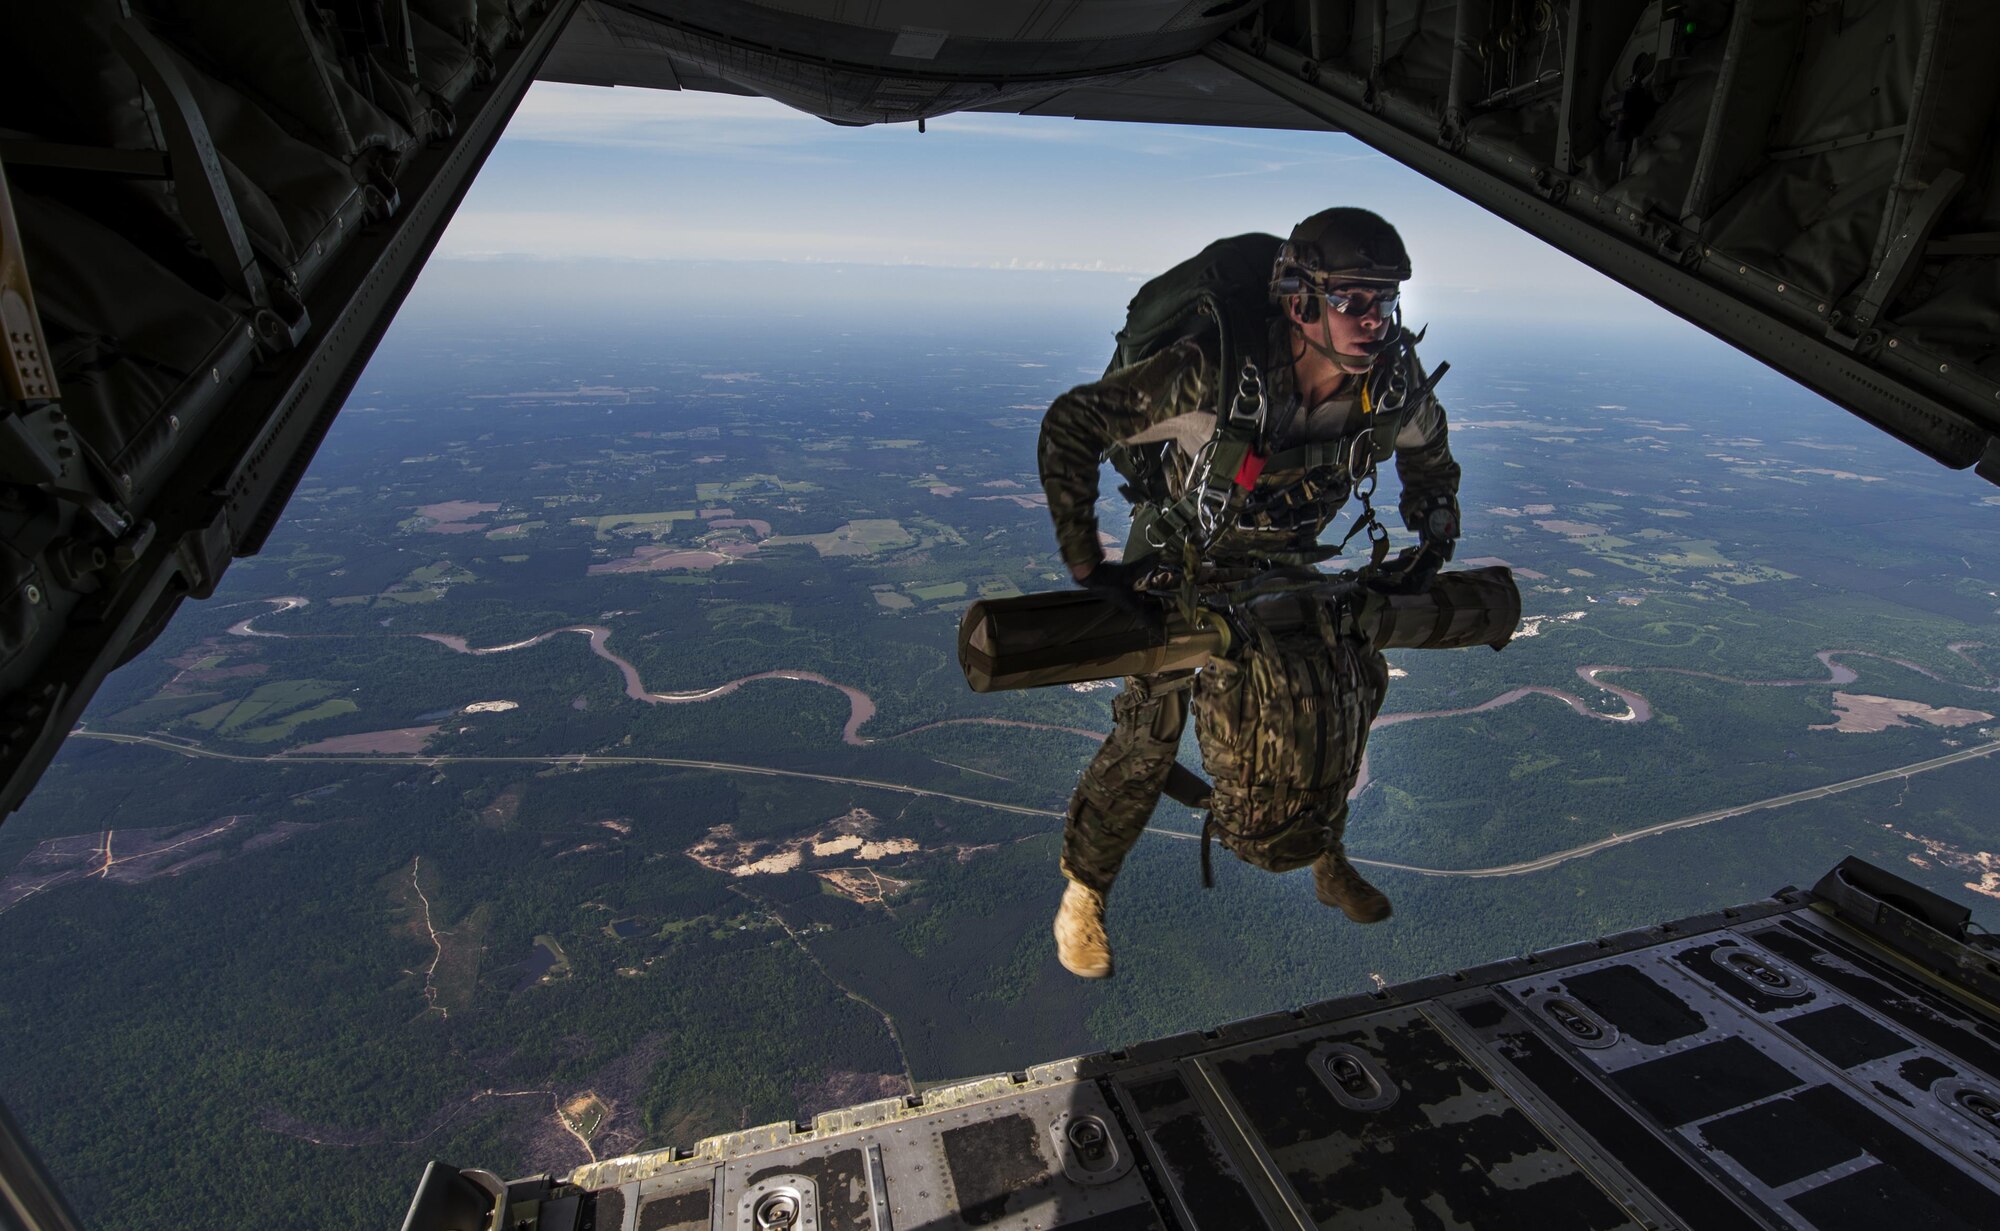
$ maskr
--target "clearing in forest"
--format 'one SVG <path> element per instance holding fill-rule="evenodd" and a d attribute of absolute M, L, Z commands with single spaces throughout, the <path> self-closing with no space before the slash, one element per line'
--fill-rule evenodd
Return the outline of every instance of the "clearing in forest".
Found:
<path fill-rule="evenodd" d="M 858 519 L 843 524 L 831 531 L 819 534 L 775 536 L 767 540 L 765 545 L 772 546 L 800 543 L 810 544 L 823 557 L 869 555 L 886 549 L 907 546 L 916 540 L 896 519 Z"/>
<path fill-rule="evenodd" d="M 641 536 L 657 538 L 669 533 L 675 522 L 696 520 L 695 510 L 684 509 L 670 511 L 610 514 L 594 518 L 575 519 L 582 524 L 594 524 L 596 538 L 601 541 L 615 536 L 624 537 Z"/>
<path fill-rule="evenodd" d="M 310 722 L 356 712 L 360 707 L 349 698 L 332 696 L 345 686 L 329 681 L 307 680 L 288 680 L 265 683 L 243 698 L 224 702 L 195 713 L 182 720 L 198 729 L 250 743 L 273 743 L 291 738 L 296 728 Z"/>

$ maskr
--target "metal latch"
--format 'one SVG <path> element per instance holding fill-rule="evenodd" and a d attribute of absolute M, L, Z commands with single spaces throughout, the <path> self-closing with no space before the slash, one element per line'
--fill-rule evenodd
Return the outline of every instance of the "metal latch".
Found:
<path fill-rule="evenodd" d="M 1621 1037 L 1618 1030 L 1575 999 L 1559 995 L 1549 995 L 1536 1002 L 1540 1012 L 1559 1028 L 1567 1040 L 1577 1046 L 1595 1050 L 1608 1048 L 1617 1044 Z"/>
<path fill-rule="evenodd" d="M 1710 959 L 1722 969 L 1742 980 L 1753 988 L 1766 994 L 1787 999 L 1803 998 L 1810 994 L 1810 989 L 1775 959 L 1744 947 L 1723 945 L 1710 952 Z"/>
<path fill-rule="evenodd" d="M 1934 1096 L 1948 1108 L 1971 1121 L 1990 1134 L 2000 1137 L 2000 1095 L 1989 1089 L 1963 1080 L 1940 1081 L 1933 1089 Z"/>
<path fill-rule="evenodd" d="M 1102 1118 L 1094 1114 L 1064 1111 L 1051 1122 L 1050 1133 L 1065 1174 L 1074 1182 L 1093 1185 L 1107 1183 L 1124 1175 L 1132 1167 L 1132 1155 L 1121 1146 L 1120 1138 Z"/>
<path fill-rule="evenodd" d="M 1357 1047 L 1346 1044 L 1323 1044 L 1313 1050 L 1308 1059 L 1309 1066 L 1341 1105 L 1351 1110 L 1369 1112 L 1381 1111 L 1394 1104 L 1399 1096 L 1399 1089 L 1388 1077 L 1379 1060 Z"/>
<path fill-rule="evenodd" d="M 738 1231 L 815 1231 L 820 1225 L 818 1217 L 817 1187 L 810 1177 L 794 1174 L 771 1176 L 750 1187 L 738 1202 L 736 1219 L 732 1226 Z"/>
<path fill-rule="evenodd" d="M 753 1209 L 753 1222 L 758 1231 L 786 1231 L 797 1226 L 801 1213 L 801 1203 L 797 1195 L 789 1192 L 781 1192 L 766 1195 Z"/>

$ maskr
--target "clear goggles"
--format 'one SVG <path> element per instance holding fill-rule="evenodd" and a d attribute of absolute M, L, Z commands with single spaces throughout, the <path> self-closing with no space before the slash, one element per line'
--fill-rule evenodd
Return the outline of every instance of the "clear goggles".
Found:
<path fill-rule="evenodd" d="M 1400 300 L 1400 286 L 1389 285 L 1378 287 L 1337 287 L 1321 293 L 1330 311 L 1343 315 L 1355 317 L 1366 316 L 1372 307 L 1384 319 L 1391 318 L 1397 310 Z"/>

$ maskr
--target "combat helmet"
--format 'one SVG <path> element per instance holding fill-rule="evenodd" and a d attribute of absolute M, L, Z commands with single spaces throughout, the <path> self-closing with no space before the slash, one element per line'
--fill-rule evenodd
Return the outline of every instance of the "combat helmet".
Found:
<path fill-rule="evenodd" d="M 1394 227 L 1374 212 L 1354 207 L 1334 207 L 1315 214 L 1298 223 L 1280 247 L 1273 266 L 1270 289 L 1273 300 L 1290 295 L 1322 293 L 1332 286 L 1353 283 L 1399 283 L 1409 279 L 1412 271 L 1408 252 Z"/>

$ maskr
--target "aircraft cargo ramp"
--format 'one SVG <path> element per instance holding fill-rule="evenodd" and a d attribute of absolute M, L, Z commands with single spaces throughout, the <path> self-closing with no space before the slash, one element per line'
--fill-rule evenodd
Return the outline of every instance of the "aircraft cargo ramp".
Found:
<path fill-rule="evenodd" d="M 501 1226 L 553 1231 L 706 1231 L 783 1228 L 847 1231 L 1066 1228 L 1094 1231 L 1332 1228 L 1974 1228 L 2000 1226 L 2000 966 L 1962 908 L 1852 858 L 1807 893 L 1787 889 L 1759 903 L 1106 1053 L 827 1113 L 809 1124 L 765 1126 L 510 1185 L 504 1219 L 484 1222 L 497 1179 L 431 1164 L 405 1231 Z"/>

